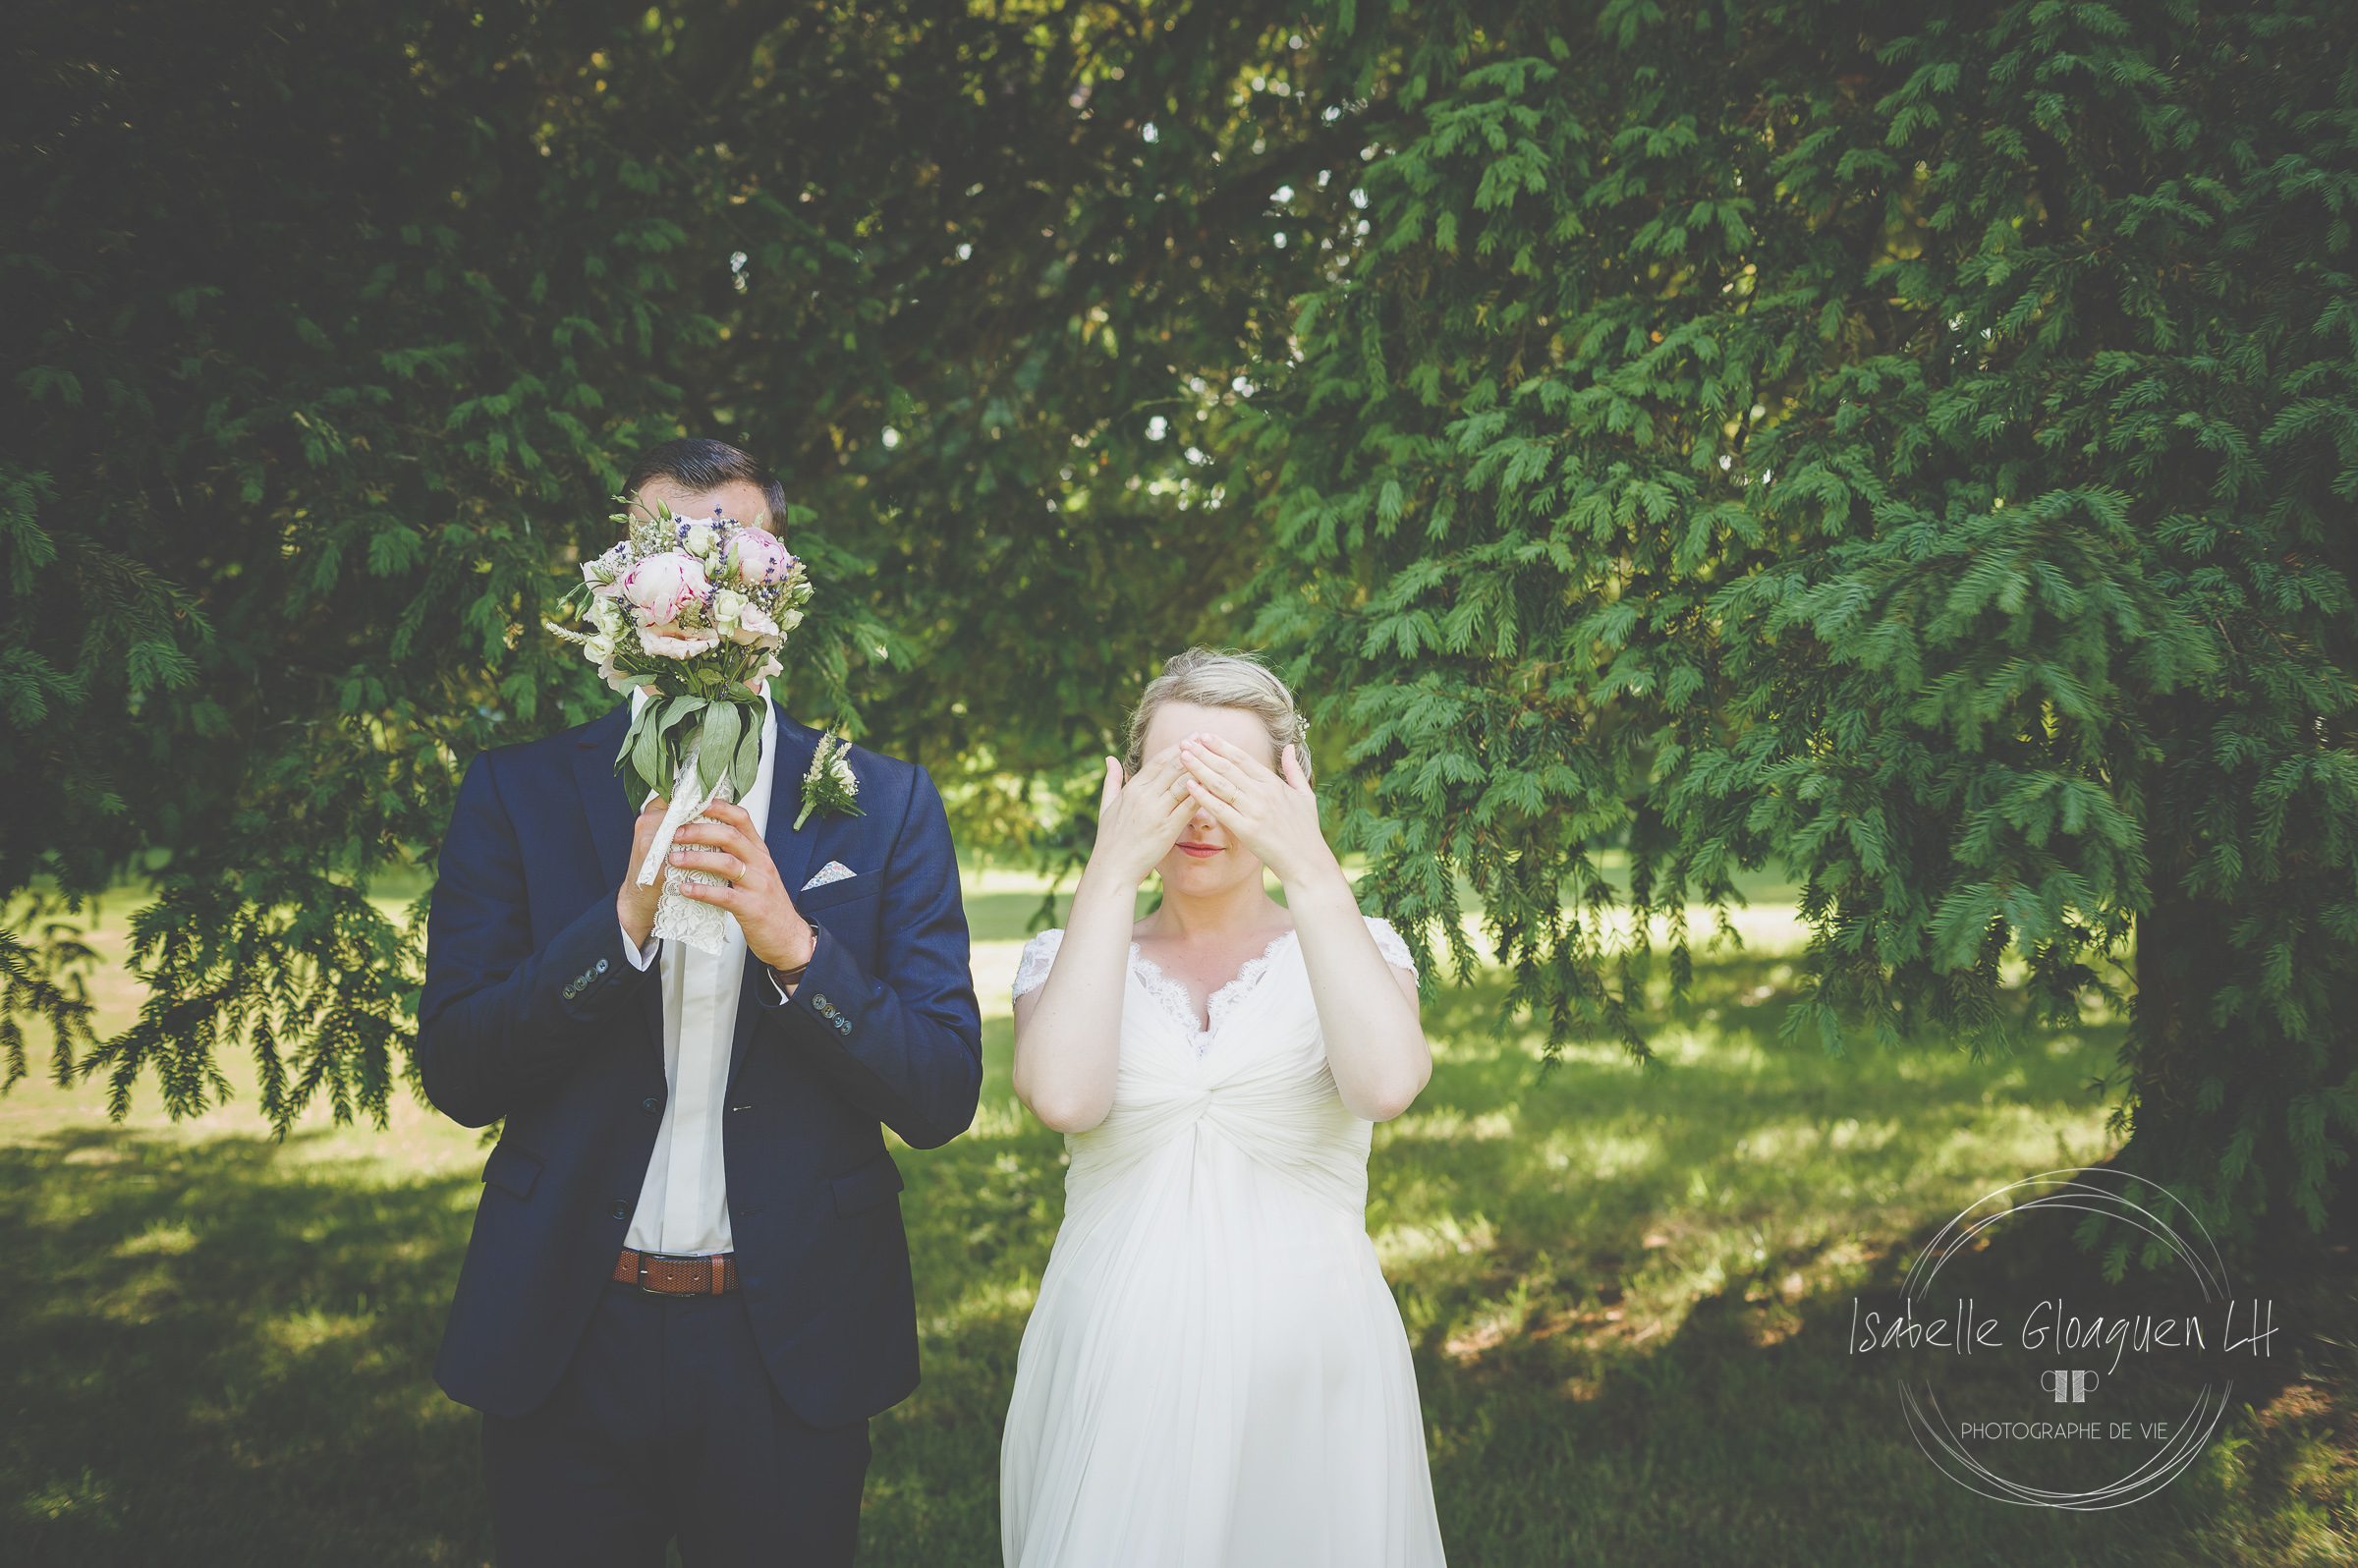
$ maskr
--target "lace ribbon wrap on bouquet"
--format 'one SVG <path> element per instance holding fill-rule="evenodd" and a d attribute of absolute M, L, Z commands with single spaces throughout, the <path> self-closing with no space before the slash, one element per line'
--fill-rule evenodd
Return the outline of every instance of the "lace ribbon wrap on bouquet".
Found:
<path fill-rule="evenodd" d="M 729 770 L 722 767 L 710 792 L 702 791 L 698 766 L 698 754 L 703 739 L 702 730 L 685 749 L 664 820 L 637 875 L 638 886 L 651 886 L 659 869 L 665 878 L 652 925 L 653 937 L 676 939 L 710 955 L 722 955 L 728 944 L 728 915 L 718 906 L 690 898 L 679 890 L 687 883 L 723 884 L 726 879 L 714 873 L 666 864 L 678 829 L 691 820 L 711 820 L 702 814 L 708 804 L 733 802 L 735 793 Z"/>

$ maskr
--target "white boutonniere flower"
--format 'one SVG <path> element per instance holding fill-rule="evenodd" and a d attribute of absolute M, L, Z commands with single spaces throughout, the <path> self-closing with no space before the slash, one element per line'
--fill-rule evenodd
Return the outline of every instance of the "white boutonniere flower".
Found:
<path fill-rule="evenodd" d="M 792 827 L 798 831 L 814 809 L 840 814 L 863 815 L 856 803 L 858 781 L 848 762 L 848 739 L 823 732 L 801 786 L 801 808 Z"/>

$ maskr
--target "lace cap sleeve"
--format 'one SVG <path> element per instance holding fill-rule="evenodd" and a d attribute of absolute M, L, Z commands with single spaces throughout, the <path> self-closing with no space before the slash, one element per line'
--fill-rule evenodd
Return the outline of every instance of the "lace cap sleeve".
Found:
<path fill-rule="evenodd" d="M 1365 916 L 1364 918 L 1379 951 L 1387 963 L 1407 971 L 1413 976 L 1418 974 L 1412 955 L 1405 941 L 1385 919 L 1375 916 Z"/>
<path fill-rule="evenodd" d="M 1063 936 L 1062 928 L 1051 928 L 1040 932 L 1029 940 L 1022 949 L 1011 994 L 1017 998 L 1044 983 Z"/>

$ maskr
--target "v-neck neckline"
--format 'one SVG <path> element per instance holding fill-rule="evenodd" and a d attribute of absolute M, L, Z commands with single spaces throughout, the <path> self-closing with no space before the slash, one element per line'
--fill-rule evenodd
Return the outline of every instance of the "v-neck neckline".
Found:
<path fill-rule="evenodd" d="M 1262 953 L 1245 961 L 1233 978 L 1206 995 L 1206 1021 L 1200 1025 L 1196 1022 L 1194 998 L 1185 980 L 1170 975 L 1143 951 L 1142 944 L 1134 939 L 1129 943 L 1129 956 L 1143 987 L 1182 1024 L 1201 1050 L 1221 1024 L 1225 1003 L 1247 994 L 1273 963 L 1284 943 L 1297 937 L 1298 930 L 1290 927 L 1271 939 Z"/>

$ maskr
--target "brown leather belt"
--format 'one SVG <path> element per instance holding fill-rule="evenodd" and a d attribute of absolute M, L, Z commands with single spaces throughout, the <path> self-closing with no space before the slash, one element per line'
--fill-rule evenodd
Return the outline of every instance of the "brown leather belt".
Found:
<path fill-rule="evenodd" d="M 636 1284 L 646 1293 L 675 1296 L 717 1295 L 739 1290 L 740 1282 L 733 1253 L 714 1255 L 665 1255 L 623 1248 L 610 1278 L 617 1283 Z"/>

